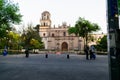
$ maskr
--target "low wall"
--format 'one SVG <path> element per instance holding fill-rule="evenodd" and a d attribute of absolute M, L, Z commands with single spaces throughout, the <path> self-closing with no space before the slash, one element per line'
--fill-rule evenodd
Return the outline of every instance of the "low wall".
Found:
<path fill-rule="evenodd" d="M 29 53 L 36 54 L 43 54 L 47 53 L 50 54 L 48 53 L 55 54 L 69 54 L 67 53 L 71 54 L 75 54 L 84 55 L 85 54 L 84 51 L 73 51 L 75 50 L 67 51 L 52 51 L 48 50 L 50 51 L 47 51 L 43 50 L 45 51 L 39 50 L 37 50 L 33 51 L 35 50 L 30 50 Z M 18 50 L 20 51 L 16 50 L 8 50 L 8 54 L 24 54 L 25 50 Z M 109 53 L 101 51 L 96 51 L 96 54 L 101 55 L 107 55 Z M 3 53 L 3 49 L 1 49 L 0 52 L 1 55 Z"/>

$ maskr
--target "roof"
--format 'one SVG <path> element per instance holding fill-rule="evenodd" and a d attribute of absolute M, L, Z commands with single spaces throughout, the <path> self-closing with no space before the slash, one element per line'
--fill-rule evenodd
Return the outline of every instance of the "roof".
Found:
<path fill-rule="evenodd" d="M 45 11 L 41 14 L 47 14 L 45 13 L 49 14 L 51 14 L 47 11 Z"/>

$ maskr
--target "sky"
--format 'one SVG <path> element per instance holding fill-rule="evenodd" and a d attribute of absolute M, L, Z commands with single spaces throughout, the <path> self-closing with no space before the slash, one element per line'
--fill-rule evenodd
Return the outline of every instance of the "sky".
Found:
<path fill-rule="evenodd" d="M 31 23 L 34 25 L 40 24 L 41 13 L 45 11 L 49 11 L 51 15 L 52 26 L 55 25 L 55 26 L 62 25 L 63 22 L 65 22 L 69 25 L 74 26 L 76 21 L 77 21 L 79 17 L 85 18 L 85 19 L 90 21 L 92 23 L 96 23 L 101 27 L 101 31 L 98 32 L 102 32 L 105 33 L 107 32 L 106 19 L 106 0 L 12 0 L 15 2 L 13 3 L 18 3 L 20 9 L 20 13 L 23 15 L 22 20 L 23 20 L 21 24 L 23 25 L 23 24 L 25 25 Z"/>

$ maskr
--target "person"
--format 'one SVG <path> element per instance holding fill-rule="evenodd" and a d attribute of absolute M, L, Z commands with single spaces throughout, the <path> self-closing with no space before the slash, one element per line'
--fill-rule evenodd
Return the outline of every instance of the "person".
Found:
<path fill-rule="evenodd" d="M 69 53 L 68 55 L 67 53 L 67 59 L 71 58 L 70 57 Z"/>
<path fill-rule="evenodd" d="M 45 56 L 45 58 L 48 58 L 48 53 L 46 53 Z"/>
<path fill-rule="evenodd" d="M 87 46 L 85 46 L 85 50 L 84 51 L 86 55 L 86 60 L 89 60 L 89 47 Z"/>
<path fill-rule="evenodd" d="M 6 49 L 4 49 L 3 54 L 3 56 L 6 56 L 7 54 L 8 53 Z"/>
<path fill-rule="evenodd" d="M 29 56 L 29 50 L 27 49 L 25 50 L 26 58 L 30 57 Z"/>
<path fill-rule="evenodd" d="M 91 44 L 90 51 L 90 59 L 94 59 L 95 61 L 96 57 L 95 52 L 95 47 L 92 45 Z"/>

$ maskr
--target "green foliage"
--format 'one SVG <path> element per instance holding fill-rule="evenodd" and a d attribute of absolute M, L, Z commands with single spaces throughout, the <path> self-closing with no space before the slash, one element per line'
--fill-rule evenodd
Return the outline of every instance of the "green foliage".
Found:
<path fill-rule="evenodd" d="M 119 16 L 120 14 L 120 0 L 118 0 L 118 4 Z"/>
<path fill-rule="evenodd" d="M 15 49 L 13 50 L 18 49 L 19 46 L 20 48 L 19 42 L 20 44 L 20 35 L 19 34 L 12 31 L 8 31 L 6 37 L 1 38 L 0 41 L 1 42 L 0 46 L 1 50 L 2 48 L 3 50 L 6 45 L 9 49 Z"/>
<path fill-rule="evenodd" d="M 19 34 L 12 31 L 10 31 L 8 35 L 9 40 L 9 44 L 7 45 L 11 48 L 9 49 L 18 49 L 19 46 L 20 48 L 20 43 L 21 43 L 20 39 L 20 35 Z"/>
<path fill-rule="evenodd" d="M 22 42 L 22 46 L 24 46 L 24 48 L 28 48 L 32 49 L 35 48 L 33 49 L 37 48 L 41 48 L 44 47 L 43 42 L 42 44 L 41 39 L 37 30 L 33 28 L 32 24 L 28 24 L 28 28 L 27 29 L 23 31 L 23 33 L 21 37 L 23 44 Z"/>
<path fill-rule="evenodd" d="M 97 45 L 97 47 L 96 45 L 97 50 L 102 51 L 100 50 L 104 51 L 107 51 L 107 36 L 105 35 L 106 36 L 102 36 L 104 37 L 100 39 L 100 42 L 99 40 Z"/>
<path fill-rule="evenodd" d="M 17 24 L 21 22 L 21 17 L 23 16 L 19 13 L 19 9 L 18 4 L 14 4 L 12 1 L 8 0 L 0 0 L 0 38 L 4 37 L 6 34 L 6 30 L 11 30 L 11 24 Z"/>
<path fill-rule="evenodd" d="M 87 46 L 88 41 L 88 37 L 91 38 L 89 37 L 89 33 L 90 33 L 100 30 L 100 28 L 97 24 L 93 23 L 89 22 L 91 21 L 85 20 L 85 19 L 80 17 L 76 22 L 75 27 L 71 27 L 68 29 L 68 33 L 73 33 L 79 36 L 79 37 L 83 37 L 84 40 L 85 38 L 86 44 Z M 85 43 L 84 44 L 85 46 Z M 90 40 L 90 39 L 89 39 L 89 40 Z"/>
<path fill-rule="evenodd" d="M 83 37 L 83 38 L 88 36 L 88 33 L 90 33 L 100 30 L 100 28 L 97 24 L 93 23 L 89 22 L 91 21 L 85 20 L 85 19 L 80 17 L 77 21 L 75 25 L 75 27 L 77 31 L 79 36 Z"/>
<path fill-rule="evenodd" d="M 77 31 L 75 27 L 70 27 L 68 30 L 69 35 L 70 34 L 73 34 L 78 35 Z"/>
<path fill-rule="evenodd" d="M 37 24 L 34 29 L 38 32 L 39 32 L 39 28 L 40 26 L 41 25 Z"/>

